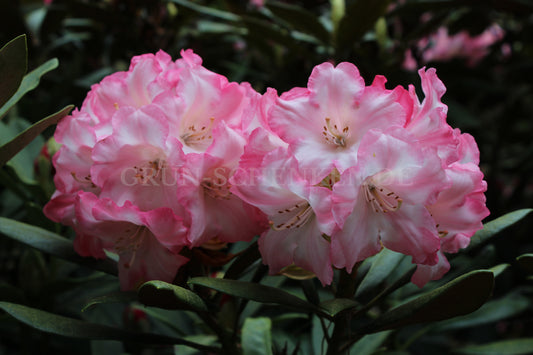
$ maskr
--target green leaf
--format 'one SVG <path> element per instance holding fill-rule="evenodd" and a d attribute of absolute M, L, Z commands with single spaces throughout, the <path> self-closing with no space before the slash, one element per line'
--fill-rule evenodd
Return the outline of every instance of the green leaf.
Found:
<path fill-rule="evenodd" d="M 98 304 L 119 303 L 128 303 L 132 302 L 137 301 L 137 293 L 133 291 L 118 291 L 94 297 L 87 301 L 87 302 L 81 311 L 84 312 L 90 308 Z"/>
<path fill-rule="evenodd" d="M 17 91 L 27 70 L 27 50 L 26 35 L 20 35 L 6 44 L 0 51 L 0 107 L 2 107 Z"/>
<path fill-rule="evenodd" d="M 467 315 L 444 321 L 438 324 L 432 331 L 437 332 L 460 329 L 491 323 L 517 315 L 529 308 L 530 304 L 530 300 L 526 297 L 515 293 L 511 293 L 500 299 L 489 301 L 476 311 Z"/>
<path fill-rule="evenodd" d="M 258 260 L 259 260 L 261 256 L 259 251 L 257 242 L 254 242 L 245 250 L 236 257 L 227 270 L 224 275 L 224 279 L 236 279 L 250 266 Z"/>
<path fill-rule="evenodd" d="M 45 118 L 36 123 L 18 135 L 9 142 L 0 147 L 0 166 L 4 165 L 8 161 L 40 134 L 48 127 L 53 124 L 56 124 L 72 110 L 74 106 L 70 105 L 55 113 Z"/>
<path fill-rule="evenodd" d="M 277 288 L 259 284 L 241 281 L 225 279 L 205 277 L 197 277 L 190 280 L 189 284 L 207 287 L 221 292 L 230 295 L 263 303 L 278 304 L 306 311 L 320 311 L 317 307 L 310 303 L 298 297 Z"/>
<path fill-rule="evenodd" d="M 454 350 L 460 354 L 483 355 L 512 355 L 531 354 L 533 347 L 533 338 L 523 338 L 521 339 L 516 339 L 500 341 L 481 345 L 477 345 L 469 346 L 462 348 Z"/>
<path fill-rule="evenodd" d="M 230 12 L 227 12 L 210 7 L 199 5 L 193 2 L 186 0 L 169 0 L 169 1 L 177 4 L 187 8 L 196 12 L 203 15 L 207 15 L 229 21 L 239 21 L 240 17 Z"/>
<path fill-rule="evenodd" d="M 487 270 L 476 270 L 459 277 L 444 285 L 413 300 L 399 306 L 387 312 L 366 327 L 368 332 L 374 332 L 389 329 L 393 329 L 412 324 L 448 319 L 453 317 L 470 313 L 481 307 L 491 295 L 494 284 L 494 277 L 492 272 Z"/>
<path fill-rule="evenodd" d="M 404 254 L 398 253 L 385 248 L 382 251 L 372 258 L 372 263 L 370 269 L 363 279 L 356 291 L 356 297 L 375 288 L 387 278 L 396 268 L 405 256 Z"/>
<path fill-rule="evenodd" d="M 273 14 L 286 22 L 295 29 L 302 32 L 313 36 L 324 43 L 328 43 L 330 39 L 330 35 L 329 33 L 318 19 L 317 16 L 301 7 L 275 1 L 270 1 L 265 5 Z"/>
<path fill-rule="evenodd" d="M 6 302 L 0 302 L 0 308 L 21 322 L 41 331 L 68 337 L 87 339 L 103 339 L 127 341 L 139 343 L 164 344 L 184 344 L 201 350 L 208 351 L 218 350 L 182 339 L 155 334 L 129 331 L 122 329 L 66 317 L 18 304 Z"/>
<path fill-rule="evenodd" d="M 354 0 L 346 9 L 344 17 L 340 21 L 336 39 L 337 41 L 337 47 L 339 51 L 349 48 L 359 41 L 365 33 L 373 28 L 376 22 L 381 16 L 385 14 L 389 1 L 390 0 L 375 0 L 371 1 L 365 0 Z"/>
<path fill-rule="evenodd" d="M 148 306 L 152 306 L 167 309 L 183 309 L 204 312 L 208 311 L 207 307 L 201 298 L 193 292 L 187 289 L 158 280 L 154 280 L 143 284 L 138 291 L 139 301 Z"/>
<path fill-rule="evenodd" d="M 353 309 L 360 305 L 354 300 L 346 298 L 337 298 L 322 302 L 319 307 L 323 309 L 332 317 L 334 317 L 340 313 L 344 311 Z"/>
<path fill-rule="evenodd" d="M 532 273 L 533 275 L 533 253 L 529 253 L 531 254 L 524 254 L 520 256 L 516 259 L 520 266 L 525 269 L 528 273 Z"/>
<path fill-rule="evenodd" d="M 195 343 L 200 344 L 207 346 L 216 344 L 218 339 L 216 335 L 190 335 L 192 336 L 187 336 L 182 339 L 184 339 Z M 192 348 L 185 345 L 174 345 L 174 355 L 197 355 L 198 351 Z"/>
<path fill-rule="evenodd" d="M 40 79 L 43 75 L 52 70 L 58 67 L 58 60 L 54 58 L 48 61 L 26 75 L 24 77 L 18 89 L 14 95 L 0 108 L 0 119 L 3 118 L 8 111 L 28 92 L 34 89 L 39 85 Z"/>
<path fill-rule="evenodd" d="M 493 272 L 495 278 L 496 278 L 504 272 L 510 265 L 511 264 L 503 263 L 498 265 L 497 265 L 487 270 L 489 270 Z"/>
<path fill-rule="evenodd" d="M 42 251 L 84 266 L 113 275 L 117 275 L 117 268 L 116 264 L 108 260 L 99 260 L 92 258 L 87 258 L 79 256 L 73 249 L 73 245 L 71 241 L 56 234 L 41 228 L 13 220 L 4 217 L 0 217 L 0 233 L 20 242 Z"/>
<path fill-rule="evenodd" d="M 269 318 L 263 317 L 257 318 L 248 318 L 246 319 L 242 328 L 242 347 L 244 355 L 273 355 L 272 348 L 271 321 Z"/>
<path fill-rule="evenodd" d="M 386 341 L 391 332 L 390 330 L 380 332 L 366 335 L 354 344 L 350 349 L 350 354 L 365 355 L 370 355 L 374 354 L 379 347 Z"/>
<path fill-rule="evenodd" d="M 478 231 L 473 235 L 471 239 L 470 244 L 466 250 L 473 248 L 479 245 L 503 230 L 508 227 L 522 219 L 526 216 L 533 211 L 533 209 L 521 209 L 506 214 L 491 221 L 486 223 L 482 229 Z"/>

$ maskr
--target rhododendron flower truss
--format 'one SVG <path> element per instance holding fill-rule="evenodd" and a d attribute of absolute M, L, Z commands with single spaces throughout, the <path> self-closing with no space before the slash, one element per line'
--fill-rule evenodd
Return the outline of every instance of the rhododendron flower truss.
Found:
<path fill-rule="evenodd" d="M 313 272 L 323 284 L 331 284 L 333 273 L 330 257 L 329 237 L 336 227 L 331 212 L 330 190 L 322 186 L 314 186 L 301 174 L 296 159 L 288 154 L 287 146 L 279 145 L 279 140 L 269 138 L 269 133 L 259 128 L 253 134 L 237 172 L 231 180 L 233 186 L 231 191 L 246 201 L 262 210 L 270 219 L 270 229 L 262 234 L 259 240 L 259 247 L 264 263 L 269 265 L 270 274 L 276 274 L 286 267 L 294 265 Z M 262 157 L 259 152 L 265 153 Z"/>
<path fill-rule="evenodd" d="M 379 252 L 382 246 L 413 257 L 413 263 L 433 265 L 438 261 L 437 255 L 440 245 L 437 227 L 426 206 L 435 203 L 439 190 L 448 185 L 446 175 L 436 152 L 419 144 L 404 129 L 396 129 L 385 133 L 375 130 L 369 131 L 362 140 L 358 153 L 358 165 L 345 171 L 333 188 L 333 213 L 337 222 L 342 229 L 332 236 L 332 257 L 334 266 L 351 271 L 355 263 Z"/>
<path fill-rule="evenodd" d="M 281 95 L 270 112 L 267 123 L 284 141 L 288 142 L 302 169 L 312 169 L 316 171 L 314 183 L 318 183 L 334 168 L 341 172 L 356 164 L 358 146 L 365 133 L 370 129 L 377 128 L 383 129 L 394 126 L 403 126 L 405 122 L 405 111 L 397 101 L 400 90 L 386 90 L 384 86 L 385 78 L 377 77 L 373 84 L 367 87 L 357 68 L 353 64 L 344 62 L 334 67 L 329 63 L 324 63 L 315 67 L 309 79 L 308 88 L 295 88 Z"/>

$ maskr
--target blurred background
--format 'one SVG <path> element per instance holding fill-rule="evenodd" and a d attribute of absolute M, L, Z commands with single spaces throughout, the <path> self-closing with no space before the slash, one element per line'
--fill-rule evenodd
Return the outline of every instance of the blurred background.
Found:
<path fill-rule="evenodd" d="M 280 93 L 296 86 L 306 86 L 312 67 L 325 61 L 336 63 L 348 61 L 357 65 L 368 86 L 377 74 L 386 75 L 388 88 L 413 84 L 420 90 L 417 68 L 434 66 L 448 90 L 442 101 L 449 106 L 448 123 L 476 137 L 481 153 L 481 168 L 488 184 L 487 203 L 491 213 L 487 221 L 517 209 L 533 207 L 533 1 L 423 0 L 402 1 L 324 0 L 279 1 L 257 0 L 50 0 L 46 1 L 0 0 L 0 46 L 21 34 L 28 35 L 29 71 L 52 58 L 59 58 L 59 67 L 42 77 L 40 87 L 27 95 L 1 124 L 2 135 L 7 135 L 70 104 L 80 107 L 91 85 L 114 72 L 127 69 L 132 56 L 164 50 L 177 60 L 181 49 L 191 48 L 203 58 L 205 67 L 228 77 L 230 81 L 247 81 L 260 93 L 273 86 Z M 388 348 L 415 354 L 448 353 L 454 345 L 515 337 L 533 337 L 532 284 L 515 262 L 516 256 L 533 251 L 532 222 L 530 217 L 508 229 L 492 241 L 458 257 L 454 266 L 463 270 L 509 262 L 511 267 L 496 284 L 495 297 L 513 293 L 516 306 L 503 318 L 474 328 L 465 327 L 419 338 L 401 349 L 390 342 Z M 68 314 L 79 311 L 80 298 L 88 297 L 91 276 L 2 237 L 0 241 L 0 287 L 3 299 L 24 299 L 26 303 Z M 0 215 L 37 225 L 67 235 L 68 231 L 46 220 L 40 211 L 54 190 L 48 152 L 43 147 L 54 129 L 48 130 L 1 170 Z M 77 341 L 48 336 L 20 325 L 5 315 L 0 315 L 0 354 L 33 353 L 56 353 L 80 346 Z M 132 323 L 133 328 L 143 326 L 142 317 L 125 309 L 115 315 L 100 313 L 107 322 Z M 395 336 L 396 344 L 410 338 L 417 329 L 408 329 Z M 114 280 L 97 279 L 99 287 L 113 288 Z M 82 277 L 88 278 L 83 290 L 78 289 Z M 94 352 L 98 344 L 82 351 Z"/>

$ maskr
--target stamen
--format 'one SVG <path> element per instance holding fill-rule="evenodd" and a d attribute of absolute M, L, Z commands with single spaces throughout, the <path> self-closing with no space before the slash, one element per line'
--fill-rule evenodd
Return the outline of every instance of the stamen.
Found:
<path fill-rule="evenodd" d="M 74 180 L 81 184 L 90 184 L 92 188 L 96 188 L 96 185 L 92 182 L 90 174 L 86 176 L 82 179 L 78 178 L 75 172 L 71 172 L 71 176 L 75 179 Z"/>
<path fill-rule="evenodd" d="M 145 226 L 138 226 L 133 234 L 128 236 L 121 236 L 116 239 L 114 244 L 114 248 L 118 254 L 123 254 L 128 252 L 132 253 L 130 260 L 123 265 L 127 268 L 130 268 L 135 261 L 137 251 L 141 245 L 144 239 L 145 234 L 144 232 Z M 129 228 L 124 232 L 130 232 Z"/>
<path fill-rule="evenodd" d="M 344 147 L 346 146 L 346 140 L 349 135 L 349 128 L 350 127 L 346 126 L 340 131 L 335 123 L 332 125 L 330 118 L 325 118 L 326 125 L 323 126 L 323 130 L 322 135 L 323 133 L 325 139 L 328 143 L 333 144 L 337 146 Z"/>
<path fill-rule="evenodd" d="M 198 144 L 203 142 L 207 140 L 212 140 L 211 130 L 213 126 L 215 118 L 211 117 L 207 126 L 203 126 L 199 129 L 196 128 L 194 124 L 187 127 L 186 132 L 181 135 L 180 137 L 186 145 L 190 146 Z"/>
<path fill-rule="evenodd" d="M 231 186 L 228 182 L 224 183 L 223 179 L 219 179 L 214 183 L 212 183 L 211 180 L 207 179 L 202 181 L 201 185 L 203 188 L 205 193 L 211 197 L 217 199 L 229 200 L 232 194 L 230 190 Z"/>
<path fill-rule="evenodd" d="M 271 220 L 270 224 L 272 229 L 279 231 L 286 229 L 294 228 L 298 228 L 305 224 L 310 218 L 314 216 L 314 212 L 309 203 L 305 202 L 306 203 L 297 204 L 292 207 L 288 208 L 284 210 L 279 210 L 278 213 L 289 213 L 297 210 L 296 214 L 286 221 L 276 225 Z"/>
<path fill-rule="evenodd" d="M 364 185 L 364 190 L 366 201 L 371 204 L 375 212 L 380 212 L 387 213 L 391 211 L 395 211 L 399 209 L 402 203 L 402 199 L 392 191 L 385 187 L 378 187 L 371 182 L 369 182 Z"/>

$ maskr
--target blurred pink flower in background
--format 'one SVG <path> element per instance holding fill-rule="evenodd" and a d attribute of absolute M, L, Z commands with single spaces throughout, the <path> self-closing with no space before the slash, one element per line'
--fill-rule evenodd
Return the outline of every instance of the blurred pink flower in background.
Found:
<path fill-rule="evenodd" d="M 420 63 L 417 62 L 411 50 L 406 51 L 403 67 L 408 70 L 415 70 L 420 66 L 431 62 L 446 61 L 456 58 L 464 58 L 468 66 L 473 67 L 488 54 L 491 46 L 504 38 L 504 30 L 499 25 L 494 24 L 477 36 L 471 36 L 467 31 L 463 31 L 450 35 L 446 27 L 441 27 L 434 33 L 418 41 L 415 49 L 420 59 Z"/>

